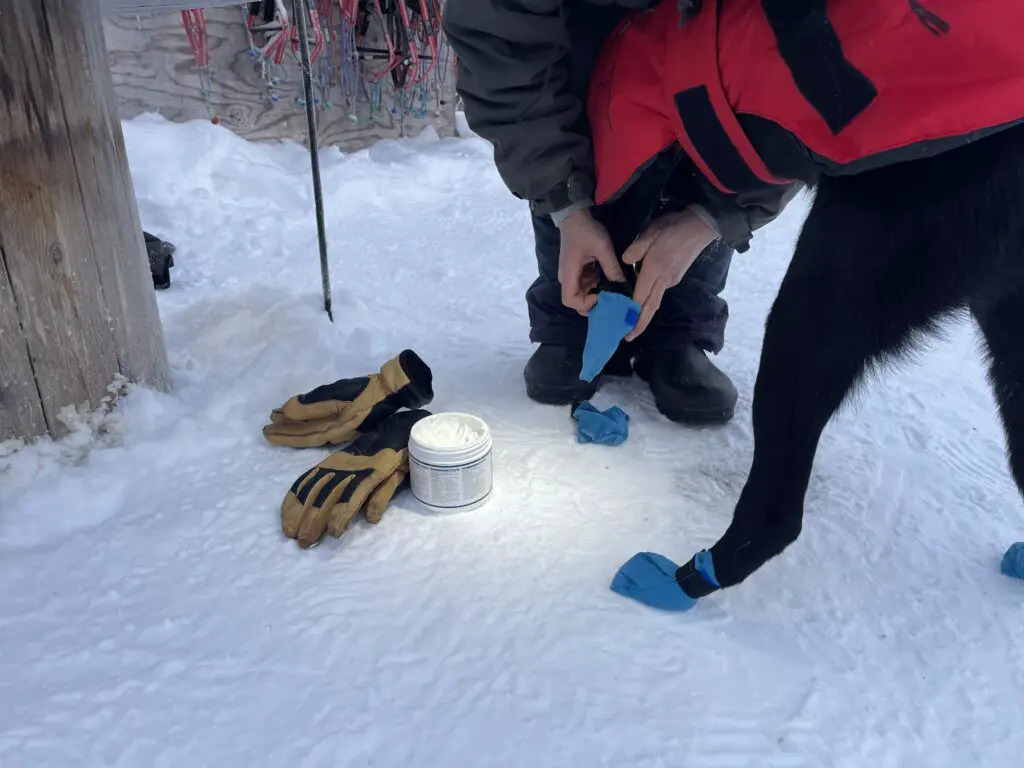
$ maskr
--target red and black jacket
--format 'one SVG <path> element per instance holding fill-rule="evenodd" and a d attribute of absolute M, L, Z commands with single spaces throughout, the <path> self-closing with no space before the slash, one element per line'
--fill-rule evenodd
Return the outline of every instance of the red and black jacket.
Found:
<path fill-rule="evenodd" d="M 630 15 L 607 40 L 592 77 L 587 108 L 592 133 L 598 204 L 617 196 L 641 170 L 666 153 L 682 150 L 698 168 L 727 242 L 743 251 L 752 231 L 777 214 L 794 182 L 812 182 L 820 174 L 852 174 L 893 163 L 938 154 L 1024 120 L 1024 0 L 704 0 L 702 10 L 684 23 L 676 0 L 665 0 L 654 9 Z"/>

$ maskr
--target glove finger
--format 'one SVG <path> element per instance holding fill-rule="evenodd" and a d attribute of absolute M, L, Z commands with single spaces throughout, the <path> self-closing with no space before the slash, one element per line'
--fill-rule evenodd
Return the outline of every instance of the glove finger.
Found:
<path fill-rule="evenodd" d="M 342 413 L 369 390 L 373 388 L 376 377 L 372 376 L 359 377 L 337 380 L 329 384 L 321 385 L 307 392 L 292 397 L 279 409 L 286 418 L 296 420 L 306 420 L 336 416 Z"/>
<path fill-rule="evenodd" d="M 343 534 L 363 507 L 368 497 L 386 480 L 390 473 L 374 472 L 352 484 L 340 498 L 340 502 L 335 504 L 329 520 L 328 530 L 332 536 L 339 537 Z"/>
<path fill-rule="evenodd" d="M 293 396 L 279 409 L 282 416 L 286 419 L 297 421 L 305 421 L 313 419 L 335 417 L 343 412 L 350 404 L 349 402 L 333 400 L 307 404 L 300 403 L 297 396 Z"/>
<path fill-rule="evenodd" d="M 288 419 L 280 408 L 277 408 L 272 411 L 270 415 L 270 422 L 275 424 L 284 423 L 289 423 L 293 420 Z"/>
<path fill-rule="evenodd" d="M 308 498 L 305 490 L 318 474 L 318 468 L 314 467 L 298 477 L 283 499 L 281 507 L 282 530 L 288 538 L 296 538 L 302 521 L 305 507 L 305 502 Z M 323 477 L 324 482 L 329 478 Z"/>
<path fill-rule="evenodd" d="M 407 466 L 396 471 L 384 480 L 372 493 L 366 503 L 364 515 L 367 521 L 373 524 L 378 524 L 394 496 L 404 483 L 408 474 Z"/>
<path fill-rule="evenodd" d="M 289 492 L 285 497 L 281 506 L 281 520 L 282 530 L 286 537 L 293 539 L 296 538 L 301 518 L 303 505 L 298 500 L 295 495 Z"/>
<path fill-rule="evenodd" d="M 311 489 L 306 504 L 301 524 L 298 531 L 298 539 L 299 545 L 305 548 L 312 545 L 321 539 L 327 528 L 329 519 L 334 509 L 335 502 L 352 480 L 351 474 L 336 473 L 328 475 L 323 483 L 319 483 Z"/>
<path fill-rule="evenodd" d="M 306 421 L 290 421 L 273 422 L 263 427 L 263 433 L 268 442 L 277 445 L 302 448 L 351 442 L 357 435 L 356 425 L 349 421 L 336 417 Z"/>

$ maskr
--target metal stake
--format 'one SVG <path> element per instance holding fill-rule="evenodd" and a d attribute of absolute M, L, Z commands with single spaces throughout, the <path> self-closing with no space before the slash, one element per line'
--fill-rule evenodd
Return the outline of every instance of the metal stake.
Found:
<path fill-rule="evenodd" d="M 292 0 L 293 15 L 298 28 L 300 51 L 303 74 L 303 90 L 308 127 L 310 156 L 318 234 L 324 308 L 333 324 L 330 281 L 318 154 L 318 143 L 307 26 L 307 21 L 309 12 L 306 0 Z"/>

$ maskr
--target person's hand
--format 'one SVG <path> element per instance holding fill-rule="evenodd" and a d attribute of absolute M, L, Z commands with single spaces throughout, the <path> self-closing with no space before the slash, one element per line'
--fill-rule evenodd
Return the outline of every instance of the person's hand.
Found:
<path fill-rule="evenodd" d="M 700 217 L 692 211 L 685 210 L 680 212 L 665 214 L 654 220 L 626 251 L 623 260 L 627 265 L 635 265 L 643 261 L 638 276 L 633 298 L 642 308 L 636 328 L 625 337 L 627 341 L 632 341 L 644 332 L 659 307 L 666 291 L 680 282 L 690 267 L 703 250 L 718 237 L 716 232 Z"/>
<path fill-rule="evenodd" d="M 599 284 L 601 272 L 612 282 L 623 282 L 625 278 L 613 248 L 612 242 L 605 228 L 593 218 L 588 209 L 569 215 L 560 226 L 560 249 L 558 277 L 560 283 L 563 304 L 582 315 L 586 316 L 597 301 L 597 295 L 590 292 Z"/>

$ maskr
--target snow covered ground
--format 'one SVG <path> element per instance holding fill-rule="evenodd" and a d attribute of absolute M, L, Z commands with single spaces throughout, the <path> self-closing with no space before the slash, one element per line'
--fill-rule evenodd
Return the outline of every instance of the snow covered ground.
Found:
<path fill-rule="evenodd" d="M 606 388 L 597 403 L 621 405 L 633 416 L 631 440 L 619 449 L 576 445 L 568 410 L 537 406 L 525 397 L 520 372 L 530 350 L 523 293 L 532 277 L 531 235 L 525 207 L 504 190 L 480 139 L 389 141 L 357 154 L 322 153 L 337 324 L 331 326 L 319 306 L 319 275 L 307 156 L 299 145 L 251 145 L 205 122 L 177 126 L 146 116 L 124 124 L 144 224 L 178 245 L 172 289 L 158 296 L 177 386 L 172 396 L 132 389 L 112 414 L 87 420 L 65 441 L 0 450 L 0 765 L 13 768 L 60 766 L 332 766 L 442 767 L 741 766 L 1020 766 L 1024 751 L 1024 585 L 998 573 L 999 557 L 1024 534 L 1024 509 L 1006 470 L 1001 433 L 967 322 L 960 324 L 909 368 L 886 379 L 828 429 L 819 454 L 802 539 L 748 582 L 680 616 L 654 612 L 608 591 L 611 575 L 636 550 L 655 550 L 682 561 L 724 531 L 751 458 L 749 409 L 764 320 L 807 205 L 800 200 L 735 263 L 727 293 L 732 309 L 727 348 L 718 359 L 743 393 L 737 420 L 726 428 L 691 430 L 667 423 L 638 379 Z M 485 417 L 495 437 L 496 498 L 465 515 L 431 516 L 404 493 L 376 528 L 364 524 L 303 552 L 279 533 L 279 502 L 294 478 L 325 453 L 270 447 L 259 432 L 270 410 L 290 395 L 338 377 L 370 372 L 406 346 L 416 349 L 435 370 L 436 410 L 455 408 Z"/>

